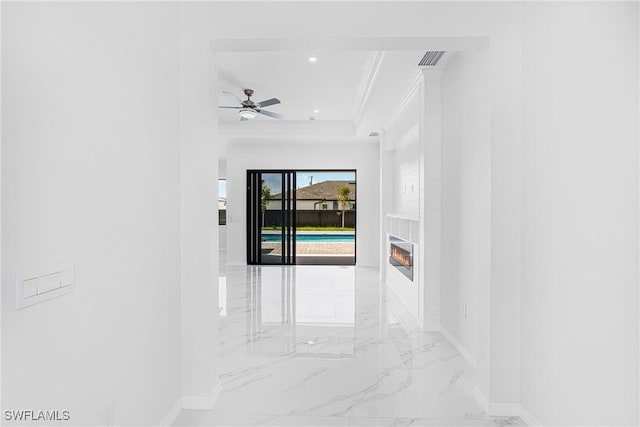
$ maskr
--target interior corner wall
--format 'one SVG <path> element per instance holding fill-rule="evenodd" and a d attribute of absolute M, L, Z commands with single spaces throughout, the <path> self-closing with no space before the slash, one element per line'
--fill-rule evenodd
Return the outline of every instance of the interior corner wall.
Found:
<path fill-rule="evenodd" d="M 218 353 L 218 223 L 217 217 L 218 183 L 218 124 L 217 101 L 218 87 L 216 55 L 210 49 L 209 38 L 197 31 L 195 11 L 187 5 L 180 4 L 180 92 L 181 186 L 181 291 L 180 295 L 181 311 L 181 406 L 186 409 L 211 409 L 220 389 L 217 361 Z"/>
<path fill-rule="evenodd" d="M 105 410 L 113 404 L 115 425 L 158 425 L 179 398 L 180 380 L 179 292 L 180 272 L 180 184 L 178 29 L 176 4 L 166 3 L 2 3 L 2 409 L 70 410 L 70 425 L 105 425 Z M 16 310 L 16 275 L 61 262 L 75 265 L 75 290 L 66 295 L 22 309 Z"/>
<path fill-rule="evenodd" d="M 380 228 L 379 201 L 379 159 L 378 144 L 348 139 L 342 140 L 304 141 L 289 142 L 276 140 L 266 140 L 253 143 L 233 141 L 229 143 L 227 157 L 227 190 L 228 194 L 227 219 L 227 255 L 228 265 L 246 265 L 246 170 L 251 169 L 356 169 L 357 173 L 356 262 L 357 266 L 378 266 L 379 258 L 379 232 Z"/>
<path fill-rule="evenodd" d="M 487 52 L 483 50 L 459 52 L 447 65 L 442 78 L 442 223 L 441 324 L 468 352 L 475 361 L 478 356 L 478 335 L 480 304 L 484 301 L 479 295 L 489 293 L 490 285 L 491 168 L 490 112 Z"/>
<path fill-rule="evenodd" d="M 638 2 L 535 3 L 526 1 L 523 6 L 523 88 L 522 305 L 522 404 L 544 425 L 638 425 L 638 217 L 639 23 Z M 594 52 L 604 52 L 606 60 L 595 58 Z"/>

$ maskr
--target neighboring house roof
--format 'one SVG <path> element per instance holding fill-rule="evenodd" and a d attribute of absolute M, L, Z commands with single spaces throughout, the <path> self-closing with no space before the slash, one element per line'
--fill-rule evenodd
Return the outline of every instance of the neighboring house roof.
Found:
<path fill-rule="evenodd" d="M 333 201 L 337 200 L 338 194 L 338 188 L 346 184 L 350 188 L 349 199 L 351 201 L 356 201 L 356 184 L 352 181 L 337 180 L 335 181 L 325 181 L 297 189 L 296 194 L 296 200 L 322 200 Z M 272 196 L 272 200 L 281 200 L 281 194 L 279 193 Z"/>

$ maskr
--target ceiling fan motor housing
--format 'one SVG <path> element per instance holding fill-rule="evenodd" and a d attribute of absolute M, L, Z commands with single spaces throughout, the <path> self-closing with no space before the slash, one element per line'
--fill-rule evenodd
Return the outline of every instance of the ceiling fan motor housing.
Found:
<path fill-rule="evenodd" d="M 242 105 L 247 108 L 256 108 L 256 104 L 250 99 L 254 92 L 252 89 L 244 89 L 244 92 L 248 99 L 244 101 L 243 100 Z"/>

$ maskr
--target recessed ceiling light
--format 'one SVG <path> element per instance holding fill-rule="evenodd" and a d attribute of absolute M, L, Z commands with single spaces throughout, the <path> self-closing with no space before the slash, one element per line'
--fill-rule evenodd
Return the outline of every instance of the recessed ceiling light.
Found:
<path fill-rule="evenodd" d="M 312 111 L 315 113 L 319 113 L 319 110 L 316 109 Z"/>
<path fill-rule="evenodd" d="M 313 56 L 312 56 L 308 58 L 309 62 L 315 63 L 316 61 L 317 63 L 318 58 Z"/>

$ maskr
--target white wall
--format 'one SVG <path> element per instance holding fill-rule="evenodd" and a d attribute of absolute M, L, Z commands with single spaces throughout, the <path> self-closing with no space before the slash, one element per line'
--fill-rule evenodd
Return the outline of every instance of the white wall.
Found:
<path fill-rule="evenodd" d="M 400 110 L 386 126 L 384 144 L 392 163 L 389 171 L 393 187 L 390 193 L 385 196 L 390 198 L 392 204 L 391 213 L 417 218 L 419 214 L 420 186 L 420 157 L 418 119 L 418 91 L 414 90 Z"/>
<path fill-rule="evenodd" d="M 457 54 L 444 70 L 442 82 L 442 231 L 441 322 L 443 327 L 457 339 L 476 360 L 478 356 L 479 325 L 481 304 L 488 302 L 480 297 L 490 291 L 490 218 L 491 188 L 490 165 L 491 146 L 490 135 L 490 112 L 488 74 L 488 59 L 486 51 L 464 51 Z"/>
<path fill-rule="evenodd" d="M 393 197 L 394 212 L 411 217 L 417 218 L 419 214 L 420 185 L 418 135 L 418 128 L 417 123 L 396 141 L 395 149 L 390 153 L 393 157 L 393 188 L 391 196 Z"/>
<path fill-rule="evenodd" d="M 209 41 L 192 25 L 196 20 L 193 10 L 180 4 L 180 71 L 181 189 L 181 286 L 180 290 L 181 316 L 181 385 L 182 407 L 194 409 L 206 409 L 211 408 L 220 389 L 217 364 L 218 350 L 218 234 L 217 207 L 218 185 L 218 162 L 217 79 L 215 58 L 210 49 Z"/>
<path fill-rule="evenodd" d="M 545 425 L 638 425 L 638 116 L 638 2 L 556 4 L 525 3 L 523 17 L 523 88 L 522 293 L 522 403 Z"/>
<path fill-rule="evenodd" d="M 234 141 L 229 142 L 227 157 L 228 229 L 227 255 L 229 264 L 246 264 L 246 170 L 251 169 L 357 169 L 356 263 L 360 266 L 378 266 L 379 242 L 378 236 L 379 224 L 379 204 L 378 179 L 379 167 L 378 144 L 353 139 L 339 140 L 283 142 L 276 140 L 250 143 Z"/>
<path fill-rule="evenodd" d="M 2 409 L 69 409 L 73 425 L 103 425 L 106 406 L 115 402 L 115 424 L 158 424 L 179 397 L 180 381 L 179 303 L 180 259 L 180 170 L 177 6 L 170 4 L 2 3 L 2 348 Z M 59 260 L 76 264 L 76 289 L 70 294 L 23 309 L 15 309 L 15 273 L 37 269 Z"/>

